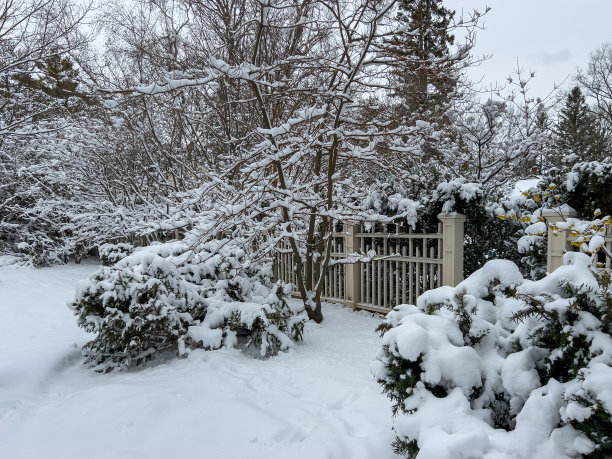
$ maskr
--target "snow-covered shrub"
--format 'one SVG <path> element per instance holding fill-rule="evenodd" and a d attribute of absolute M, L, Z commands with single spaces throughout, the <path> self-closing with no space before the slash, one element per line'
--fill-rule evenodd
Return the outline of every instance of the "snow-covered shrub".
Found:
<path fill-rule="evenodd" d="M 302 339 L 303 330 L 307 317 L 302 307 L 295 308 L 283 299 L 290 293 L 290 285 L 271 284 L 272 271 L 269 266 L 258 266 L 242 269 L 234 264 L 234 260 L 243 260 L 244 252 L 239 248 L 233 254 L 235 258 L 220 263 L 216 268 L 217 276 L 212 282 L 205 282 L 204 285 L 211 284 L 204 295 L 207 311 L 205 318 L 192 325 L 179 344 L 181 353 L 189 352 L 189 346 L 216 349 L 222 346 L 233 347 L 239 345 L 239 336 L 246 337 L 246 346 L 253 347 L 263 357 L 271 356 L 291 347 L 293 343 Z M 241 271 L 232 273 L 236 268 Z"/>
<path fill-rule="evenodd" d="M 37 241 L 30 242 L 32 243 L 24 242 L 19 242 L 16 246 L 16 253 L 20 255 L 24 261 L 25 264 L 36 268 L 49 266 L 58 262 L 58 259 L 55 253 L 51 252 L 45 248 L 45 246 Z"/>
<path fill-rule="evenodd" d="M 187 353 L 189 348 L 184 346 L 201 347 L 208 349 L 216 349 L 222 346 L 233 347 L 239 345 L 239 338 L 244 336 L 247 340 L 246 345 L 252 347 L 263 357 L 275 356 L 279 351 L 289 349 L 295 341 L 301 340 L 306 316 L 295 311 L 283 298 L 290 290 L 284 291 L 280 285 L 274 285 L 271 289 L 261 286 L 260 291 L 264 296 L 260 297 L 257 302 L 244 302 L 219 298 L 211 298 L 207 301 L 208 307 L 206 318 L 194 326 L 190 326 L 186 335 L 181 339 L 180 348 L 181 353 Z"/>
<path fill-rule="evenodd" d="M 111 266 L 115 264 L 127 256 L 131 255 L 134 251 L 134 247 L 130 244 L 124 243 L 112 244 L 108 243 L 106 244 L 102 244 L 98 249 L 100 260 L 103 266 Z"/>
<path fill-rule="evenodd" d="M 144 251 L 124 259 L 116 266 L 104 266 L 90 277 L 89 282 L 79 287 L 73 307 L 78 318 L 78 325 L 90 332 L 97 334 L 96 338 L 85 345 L 83 350 L 87 362 L 98 370 L 103 371 L 122 366 L 137 365 L 163 349 L 176 346 L 179 338 L 185 334 L 190 323 L 205 314 L 205 307 L 202 296 L 198 290 L 185 281 L 176 267 L 168 258 L 148 251 Z"/>
<path fill-rule="evenodd" d="M 249 264 L 242 249 L 227 240 L 189 246 L 188 240 L 155 245 L 138 250 L 122 258 L 113 266 L 104 266 L 79 286 L 73 306 L 79 325 L 90 332 L 96 333 L 96 338 L 84 346 L 86 362 L 100 371 L 140 364 L 165 348 L 177 349 L 179 355 L 185 355 L 194 347 L 213 349 L 238 346 L 238 334 L 250 336 L 249 345 L 256 346 L 262 356 L 270 356 L 287 349 L 300 339 L 306 317 L 303 310 L 291 308 L 284 299 L 285 292 L 282 285 L 271 283 L 271 270 L 265 266 Z M 108 253 L 117 253 L 110 247 Z"/>
<path fill-rule="evenodd" d="M 548 223 L 543 216 L 543 211 L 569 207 L 577 212 L 579 218 L 563 223 L 563 228 L 571 230 L 576 237 L 581 237 L 581 241 L 586 243 L 585 250 L 592 251 L 588 246 L 593 237 L 604 231 L 604 227 L 612 222 L 612 162 L 608 160 L 603 162 L 585 162 L 575 164 L 570 172 L 554 168 L 548 171 L 537 184 L 519 195 L 503 200 L 496 204 L 494 211 L 497 217 L 508 222 L 514 227 L 518 224 L 522 226 L 518 243 L 518 250 L 523 255 L 522 266 L 529 268 L 531 277 L 535 279 L 543 277 L 546 273 L 546 254 Z"/>
<path fill-rule="evenodd" d="M 610 433 L 612 429 L 612 340 L 610 324 L 612 309 L 609 275 L 596 276 L 590 269 L 591 258 L 581 253 L 570 253 L 565 256 L 565 265 L 539 281 L 524 280 L 516 265 L 506 260 L 492 260 L 456 287 L 444 287 L 426 292 L 418 300 L 416 305 L 401 305 L 388 314 L 380 329 L 383 334 L 382 346 L 372 372 L 391 401 L 396 435 L 394 450 L 410 458 L 503 457 L 527 458 L 608 457 L 612 452 Z"/>

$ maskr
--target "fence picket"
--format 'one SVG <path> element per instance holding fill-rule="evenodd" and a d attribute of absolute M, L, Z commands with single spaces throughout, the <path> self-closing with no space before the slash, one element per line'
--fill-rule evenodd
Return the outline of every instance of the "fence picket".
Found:
<path fill-rule="evenodd" d="M 402 274 L 403 278 L 402 287 L 402 303 L 406 303 L 406 290 L 408 283 L 408 278 L 409 280 L 407 269 L 407 263 L 406 261 L 402 261 Z M 402 256 L 405 257 L 407 256 L 407 247 L 404 245 L 402 248 Z"/>

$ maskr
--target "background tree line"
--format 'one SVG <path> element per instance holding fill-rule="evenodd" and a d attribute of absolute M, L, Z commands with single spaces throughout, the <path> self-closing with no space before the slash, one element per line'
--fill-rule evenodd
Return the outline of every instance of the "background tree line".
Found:
<path fill-rule="evenodd" d="M 466 69 L 479 61 L 471 55 L 484 11 L 459 17 L 439 0 L 388 1 L 246 0 L 153 0 L 145 2 L 112 2 L 99 8 L 68 0 L 7 1 L 0 14 L 0 251 L 7 253 L 21 252 L 38 264 L 78 259 L 105 241 L 138 240 L 144 243 L 175 236 L 173 230 L 198 228 L 203 239 L 222 232 L 242 240 L 256 258 L 269 256 L 280 244 L 293 254 L 303 275 L 298 285 L 312 318 L 320 319 L 321 280 L 330 261 L 332 234 L 339 221 L 419 220 L 418 200 L 428 201 L 440 183 L 461 180 L 480 184 L 485 196 L 499 194 L 516 180 L 557 167 L 567 170 L 578 161 L 605 160 L 610 154 L 612 48 L 607 43 L 593 53 L 587 67 L 576 75 L 576 87 L 566 93 L 537 97 L 529 93 L 531 74 L 518 67 L 504 85 L 483 94 L 466 76 Z M 394 197 L 384 206 L 365 206 L 374 189 Z"/>

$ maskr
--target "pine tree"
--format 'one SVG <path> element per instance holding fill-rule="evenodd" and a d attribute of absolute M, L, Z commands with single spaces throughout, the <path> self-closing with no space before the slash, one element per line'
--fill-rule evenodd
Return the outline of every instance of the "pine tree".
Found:
<path fill-rule="evenodd" d="M 419 120 L 438 121 L 443 118 L 448 104 L 456 90 L 459 77 L 458 64 L 468 56 L 458 60 L 450 58 L 450 48 L 454 43 L 455 38 L 449 31 L 455 12 L 444 7 L 441 0 L 402 0 L 397 17 L 400 32 L 389 42 L 391 55 L 400 58 L 402 65 L 396 67 L 392 75 L 395 95 L 402 100 L 401 113 L 413 121 Z"/>
<path fill-rule="evenodd" d="M 579 160 L 586 161 L 602 160 L 607 155 L 607 139 L 597 120 L 593 115 L 580 88 L 577 86 L 572 89 L 568 95 L 564 106 L 559 113 L 559 119 L 557 127 L 557 148 L 562 155 L 576 154 Z"/>

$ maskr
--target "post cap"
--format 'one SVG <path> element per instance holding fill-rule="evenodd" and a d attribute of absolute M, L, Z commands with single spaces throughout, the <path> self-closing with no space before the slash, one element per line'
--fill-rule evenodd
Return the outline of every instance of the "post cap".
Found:
<path fill-rule="evenodd" d="M 562 205 L 557 207 L 543 209 L 542 214 L 543 217 L 549 219 L 553 219 L 557 218 L 561 219 L 572 218 L 577 218 L 579 215 L 577 211 L 567 204 Z"/>
<path fill-rule="evenodd" d="M 460 213 L 454 212 L 451 212 L 447 213 L 441 213 L 437 215 L 438 219 L 444 222 L 444 221 L 448 221 L 452 220 L 460 222 L 465 222 L 467 218 L 466 215 Z"/>

